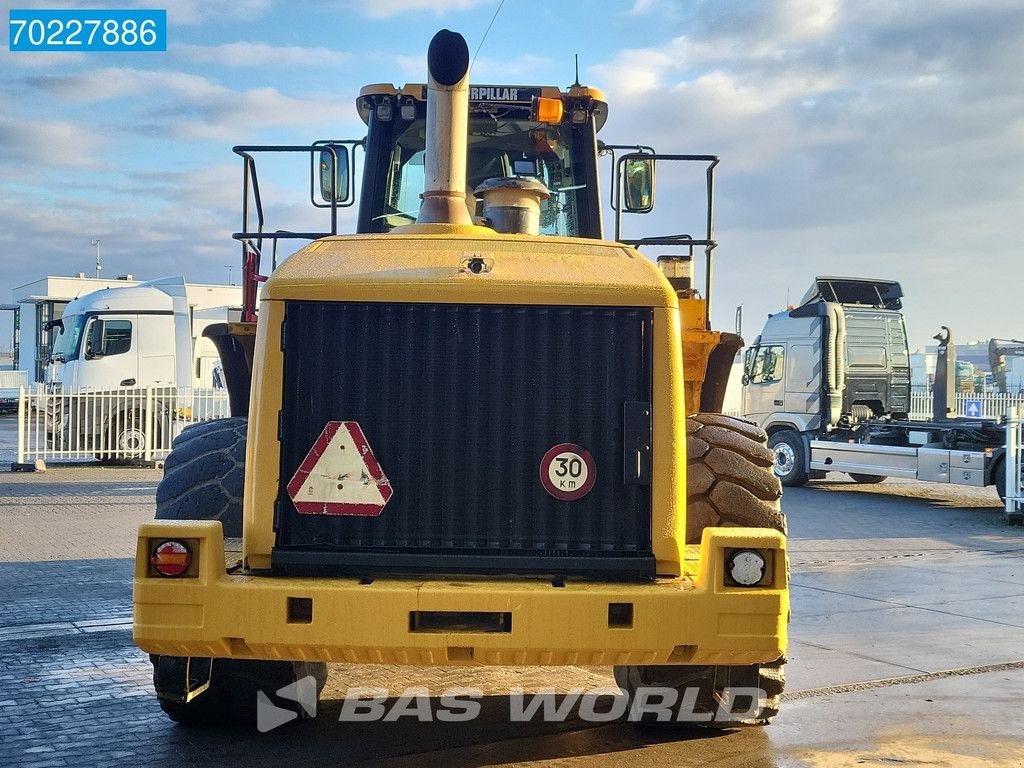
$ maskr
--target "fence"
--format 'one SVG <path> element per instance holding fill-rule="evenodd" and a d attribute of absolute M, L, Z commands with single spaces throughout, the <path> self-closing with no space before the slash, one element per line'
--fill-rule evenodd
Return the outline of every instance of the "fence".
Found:
<path fill-rule="evenodd" d="M 18 448 L 16 470 L 33 467 L 48 460 L 157 461 L 167 456 L 174 438 L 186 427 L 194 423 L 230 415 L 227 393 L 225 389 L 158 387 L 104 391 L 48 392 L 41 384 L 30 388 L 20 387 L 18 407 Z"/>
<path fill-rule="evenodd" d="M 957 393 L 956 400 L 954 407 L 956 414 L 968 416 L 968 401 L 976 401 L 980 406 L 981 412 L 977 414 L 971 413 L 969 415 L 992 419 L 1000 419 L 1006 415 L 1009 409 L 1024 406 L 1024 394 L 1018 393 L 987 393 L 983 394 L 963 393 Z M 910 417 L 914 419 L 930 419 L 932 415 L 932 394 L 927 392 L 912 392 L 911 399 Z"/>

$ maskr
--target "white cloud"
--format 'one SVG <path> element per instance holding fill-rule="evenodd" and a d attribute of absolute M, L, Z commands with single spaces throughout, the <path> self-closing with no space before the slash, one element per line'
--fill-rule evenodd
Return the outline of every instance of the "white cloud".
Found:
<path fill-rule="evenodd" d="M 345 63 L 351 59 L 350 54 L 341 51 L 320 47 L 282 46 L 263 43 L 242 41 L 210 46 L 187 44 L 171 44 L 170 51 L 175 57 L 186 60 L 190 63 L 211 64 L 234 67 L 251 67 L 254 61 L 264 61 L 273 62 L 274 66 L 287 66 L 310 67 L 337 66 Z"/>
<path fill-rule="evenodd" d="M 94 167 L 98 165 L 97 156 L 105 143 L 103 139 L 80 125 L 69 121 L 20 119 L 9 114 L 0 116 L 0 160 L 8 172 L 27 172 L 46 164 L 67 167 Z"/>
<path fill-rule="evenodd" d="M 436 18 L 453 12 L 468 11 L 485 4 L 491 4 L 494 0 L 358 0 L 354 4 L 358 11 L 370 18 L 388 18 L 400 15 L 430 11 Z"/>
<path fill-rule="evenodd" d="M 133 97 L 134 103 L 127 109 L 120 127 L 127 130 L 148 133 L 162 132 L 175 138 L 234 140 L 260 129 L 277 126 L 307 125 L 319 129 L 350 124 L 353 119 L 351 104 L 334 96 L 309 96 L 301 98 L 286 95 L 274 88 L 266 87 L 237 91 L 213 82 L 205 77 L 181 72 L 169 72 L 121 68 L 105 68 L 74 75 L 50 75 L 30 76 L 26 81 L 63 102 L 100 103 Z M 145 102 L 145 98 L 155 99 L 156 105 Z"/>
<path fill-rule="evenodd" d="M 781 39 L 796 40 L 806 40 L 830 35 L 837 29 L 840 18 L 840 0 L 784 0 L 778 3 L 773 27 L 776 33 Z"/>
<path fill-rule="evenodd" d="M 151 0 L 120 0 L 115 5 L 120 9 L 140 9 L 162 8 L 167 10 L 169 28 L 175 24 L 196 25 L 218 17 L 238 18 L 243 17 L 251 18 L 260 16 L 272 6 L 272 0 L 234 0 L 230 3 L 212 2 L 205 0 L 165 0 L 156 3 Z M 48 0 L 18 0 L 16 7 L 20 9 L 50 9 L 58 6 L 63 10 L 104 7 L 104 3 L 98 3 L 94 0 L 62 0 L 58 3 Z"/>
<path fill-rule="evenodd" d="M 107 67 L 71 74 L 30 76 L 25 78 L 28 84 L 46 92 L 51 96 L 63 102 L 94 103 L 109 101 L 144 94 L 162 94 L 168 92 L 191 95 L 196 100 L 227 92 L 226 88 L 216 85 L 205 77 L 179 72 L 167 72 L 128 68 Z"/>
<path fill-rule="evenodd" d="M 1024 94 L 1016 81 L 1024 67 L 1024 10 L 998 1 L 967 7 L 953 3 L 805 4 L 790 2 L 739 7 L 715 3 L 682 35 L 646 49 L 622 50 L 589 71 L 591 81 L 610 93 L 606 141 L 651 143 L 659 150 L 719 154 L 717 212 L 719 240 L 716 327 L 729 325 L 735 304 L 746 303 L 749 317 L 760 318 L 784 305 L 787 286 L 797 298 L 818 270 L 894 277 L 907 283 L 913 345 L 942 322 L 959 324 L 961 337 L 1020 333 L 1024 312 L 1012 293 L 1024 279 L 1017 214 L 1024 206 Z M 699 195 L 685 196 L 666 168 L 659 172 L 659 209 L 644 222 L 648 231 L 686 231 L 700 226 Z M 993 305 L 1008 308 L 997 317 L 968 308 L 977 301 L 959 292 L 950 302 L 950 285 L 969 276 Z M 765 276 L 755 290 L 746 278 L 753 269 Z M 746 335 L 758 332 L 761 321 L 754 320 Z"/>

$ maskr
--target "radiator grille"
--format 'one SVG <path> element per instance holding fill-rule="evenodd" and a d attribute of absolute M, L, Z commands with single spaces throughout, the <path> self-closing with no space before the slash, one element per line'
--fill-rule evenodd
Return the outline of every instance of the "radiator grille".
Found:
<path fill-rule="evenodd" d="M 585 571 L 652 575 L 649 485 L 624 483 L 624 403 L 651 400 L 651 309 L 624 308 L 568 308 L 480 305 L 288 302 L 284 330 L 284 383 L 280 425 L 281 468 L 274 567 L 285 572 L 358 572 L 410 570 L 549 572 Z M 380 517 L 298 515 L 285 487 L 328 420 L 358 421 L 395 492 Z M 545 491 L 539 480 L 539 462 L 549 448 L 563 442 L 577 443 L 592 452 L 599 476 L 593 490 L 581 500 L 559 502 Z"/>

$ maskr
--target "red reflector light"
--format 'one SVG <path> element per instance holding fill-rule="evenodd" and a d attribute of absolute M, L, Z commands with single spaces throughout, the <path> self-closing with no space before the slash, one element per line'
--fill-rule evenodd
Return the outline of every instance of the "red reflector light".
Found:
<path fill-rule="evenodd" d="M 173 577 L 180 576 L 187 572 L 191 564 L 192 554 L 188 546 L 182 542 L 172 540 L 160 544 L 153 552 L 151 559 L 151 564 L 155 572 L 163 576 Z"/>

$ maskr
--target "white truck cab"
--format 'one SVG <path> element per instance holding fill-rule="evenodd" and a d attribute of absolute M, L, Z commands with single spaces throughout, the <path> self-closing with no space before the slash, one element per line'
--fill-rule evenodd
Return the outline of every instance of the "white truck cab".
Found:
<path fill-rule="evenodd" d="M 51 390 L 74 391 L 104 391 L 152 386 L 179 387 L 213 386 L 217 354 L 211 342 L 201 336 L 206 325 L 227 320 L 227 308 L 191 311 L 183 277 L 170 277 L 131 286 L 102 289 L 70 301 L 61 318 L 52 324 L 55 337 L 45 380 Z"/>
<path fill-rule="evenodd" d="M 218 375 L 219 357 L 213 343 L 202 335 L 207 325 L 233 320 L 240 310 L 223 307 L 194 308 L 183 277 L 168 277 L 136 285 L 101 289 L 69 302 L 62 317 L 50 324 L 55 338 L 46 374 L 47 402 L 47 440 L 52 447 L 78 455 L 92 454 L 101 459 L 136 458 L 147 454 L 158 440 L 170 441 L 175 413 L 191 409 L 193 388 L 224 386 Z"/>

